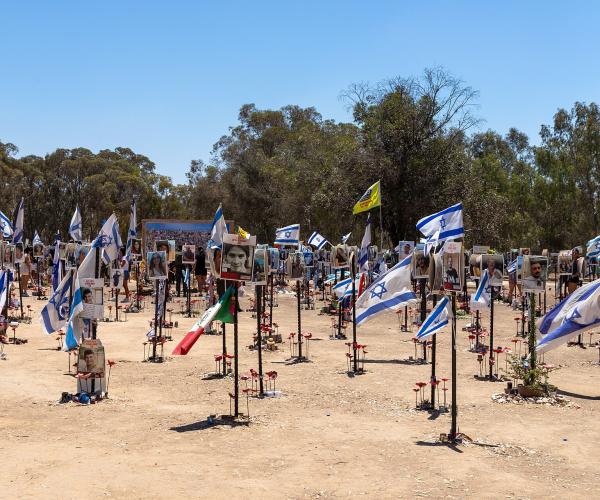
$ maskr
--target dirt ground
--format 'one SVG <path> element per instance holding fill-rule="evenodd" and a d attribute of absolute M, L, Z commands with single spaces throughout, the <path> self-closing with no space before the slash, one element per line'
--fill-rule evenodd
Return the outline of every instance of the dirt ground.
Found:
<path fill-rule="evenodd" d="M 411 363 L 409 357 L 414 355 L 413 333 L 401 333 L 396 315 L 383 315 L 357 330 L 359 342 L 368 345 L 364 375 L 350 378 L 346 372 L 346 346 L 343 340 L 329 340 L 331 318 L 316 311 L 302 311 L 303 332 L 313 332 L 308 363 L 288 365 L 289 347 L 286 336 L 297 327 L 295 296 L 281 294 L 273 315 L 285 340 L 278 351 L 264 353 L 264 371 L 276 370 L 281 398 L 250 399 L 251 422 L 248 426 L 205 425 L 209 414 L 228 414 L 232 378 L 203 380 L 215 368 L 213 356 L 221 351 L 222 336 L 204 335 L 186 357 L 171 357 L 163 364 L 142 362 L 144 340 L 152 310 L 128 315 L 128 322 L 102 322 L 97 331 L 105 346 L 107 358 L 118 362 L 112 371 L 108 399 L 96 405 L 58 404 L 62 391 L 76 392 L 76 380 L 67 373 L 67 354 L 56 350 L 56 338 L 43 334 L 37 318 L 45 302 L 26 297 L 34 312 L 34 322 L 18 327 L 17 336 L 28 339 L 27 345 L 5 345 L 6 360 L 0 361 L 0 455 L 2 459 L 2 498 L 294 498 L 376 497 L 381 498 L 599 498 L 600 373 L 597 348 L 561 347 L 547 354 L 545 361 L 562 366 L 550 378 L 573 404 L 568 406 L 498 404 L 490 396 L 503 390 L 505 383 L 475 380 L 480 367 L 462 328 L 470 319 L 458 320 L 458 378 L 459 428 L 476 442 L 451 448 L 438 442 L 439 435 L 450 430 L 450 413 L 435 415 L 415 410 L 415 382 L 429 380 L 431 365 Z M 240 313 L 240 369 L 244 373 L 257 366 L 257 353 L 247 349 L 257 325 L 250 312 Z M 495 345 L 511 346 L 517 313 L 504 304 L 496 306 Z M 450 337 L 448 329 L 438 335 L 438 377 L 450 377 Z M 168 354 L 195 321 L 175 312 L 172 319 L 180 323 L 167 347 Z M 227 342 L 232 352 L 233 328 L 228 325 Z M 248 296 L 241 300 L 244 309 L 249 306 Z M 246 413 L 245 397 L 239 408 Z"/>

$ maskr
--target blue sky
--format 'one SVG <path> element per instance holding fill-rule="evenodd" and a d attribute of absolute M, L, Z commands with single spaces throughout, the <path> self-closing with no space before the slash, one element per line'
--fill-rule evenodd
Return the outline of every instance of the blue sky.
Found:
<path fill-rule="evenodd" d="M 0 2 L 2 72 L 0 78 L 0 141 L 16 143 L 22 154 L 44 154 L 60 147 L 86 147 L 94 150 L 126 146 L 154 160 L 159 172 L 183 183 L 191 159 L 209 159 L 212 145 L 235 124 L 240 105 L 252 102 L 260 108 L 277 108 L 287 104 L 314 106 L 325 117 L 347 122 L 352 119 L 339 95 L 350 83 L 421 74 L 423 68 L 441 65 L 480 92 L 478 115 L 485 120 L 481 128 L 492 128 L 504 134 L 512 125 L 527 133 L 535 143 L 541 123 L 550 123 L 555 110 L 578 101 L 600 101 L 600 67 L 598 63 L 600 3 L 544 1 L 440 1 L 404 2 L 312 1 L 294 2 L 108 1 L 98 2 L 64 1 Z"/>

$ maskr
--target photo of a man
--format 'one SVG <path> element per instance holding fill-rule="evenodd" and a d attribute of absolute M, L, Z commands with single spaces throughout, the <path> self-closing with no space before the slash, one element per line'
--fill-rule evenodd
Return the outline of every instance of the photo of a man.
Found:
<path fill-rule="evenodd" d="M 105 369 L 104 347 L 101 345 L 97 345 L 97 341 L 89 340 L 83 343 L 79 348 L 77 371 L 81 373 L 86 373 L 103 374 Z"/>
<path fill-rule="evenodd" d="M 523 258 L 522 281 L 522 287 L 524 292 L 540 292 L 544 291 L 546 279 L 547 267 L 547 258 L 542 256 L 533 256 L 525 255 Z"/>
<path fill-rule="evenodd" d="M 299 280 L 303 279 L 303 261 L 304 261 L 302 252 L 296 252 L 291 254 L 288 262 L 288 276 L 290 280 Z"/>
<path fill-rule="evenodd" d="M 268 255 L 267 248 L 263 247 L 257 247 L 254 253 L 253 271 L 252 282 L 256 284 L 266 284 L 266 264 L 268 261 L 266 260 Z"/>
<path fill-rule="evenodd" d="M 424 255 L 423 249 L 418 249 L 414 251 L 413 260 L 413 277 L 416 279 L 422 279 L 429 278 L 429 256 Z"/>
<path fill-rule="evenodd" d="M 445 246 L 445 251 L 442 257 L 442 278 L 444 290 L 455 292 L 461 292 L 462 288 L 464 276 L 464 255 L 462 249 L 462 244 L 453 242 L 448 242 Z"/>
<path fill-rule="evenodd" d="M 502 286 L 503 278 L 503 256 L 499 254 L 481 254 L 481 269 L 480 276 L 483 276 L 483 271 L 486 270 L 488 271 L 489 279 L 489 284 L 495 287 Z"/>
<path fill-rule="evenodd" d="M 24 247 L 23 243 L 18 243 L 16 244 L 15 245 L 14 256 L 14 260 L 15 264 L 19 264 L 23 262 L 25 257 L 24 252 Z"/>
<path fill-rule="evenodd" d="M 397 248 L 398 248 L 399 261 L 401 261 L 410 255 L 410 254 L 413 250 L 414 246 L 414 242 L 410 241 L 400 241 Z"/>
<path fill-rule="evenodd" d="M 196 255 L 195 245 L 183 245 L 182 248 L 182 264 L 195 264 L 195 253 Z"/>

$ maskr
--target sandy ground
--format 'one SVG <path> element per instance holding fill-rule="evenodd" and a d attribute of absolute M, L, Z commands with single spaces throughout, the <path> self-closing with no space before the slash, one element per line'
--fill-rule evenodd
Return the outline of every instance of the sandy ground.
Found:
<path fill-rule="evenodd" d="M 204 426 L 207 415 L 228 413 L 232 379 L 202 380 L 214 367 L 213 355 L 220 352 L 221 336 L 203 336 L 187 357 L 170 358 L 163 364 L 142 363 L 142 344 L 151 313 L 130 314 L 127 322 L 100 323 L 99 330 L 108 358 L 116 360 L 109 389 L 111 398 L 95 405 L 57 404 L 62 391 L 75 392 L 76 380 L 67 374 L 67 354 L 57 351 L 55 337 L 43 335 L 36 319 L 43 302 L 27 298 L 35 312 L 33 324 L 18 327 L 18 336 L 29 339 L 27 345 L 5 346 L 6 360 L 0 362 L 0 455 L 2 459 L 2 498 L 316 498 L 320 497 L 439 498 L 599 498 L 599 453 L 600 371 L 597 348 L 562 347 L 546 355 L 546 361 L 563 365 L 550 379 L 580 408 L 493 403 L 491 395 L 502 391 L 506 384 L 475 380 L 479 367 L 462 327 L 468 320 L 459 320 L 458 379 L 459 429 L 477 442 L 452 448 L 438 443 L 437 436 L 450 430 L 450 413 L 435 416 L 415 410 L 414 383 L 429 380 L 430 365 L 411 364 L 407 359 L 415 353 L 411 333 L 401 333 L 396 315 L 385 315 L 358 329 L 358 340 L 368 346 L 365 376 L 348 377 L 344 341 L 329 339 L 330 318 L 315 311 L 302 311 L 303 332 L 313 332 L 309 363 L 285 365 L 290 350 L 286 342 L 278 352 L 265 352 L 265 370 L 277 370 L 281 398 L 250 399 L 250 426 Z M 248 311 L 240 315 L 240 370 L 257 369 L 257 354 L 247 348 L 257 324 Z M 496 307 L 496 344 L 511 346 L 517 314 L 504 304 Z M 296 328 L 295 297 L 282 295 L 273 317 L 284 337 Z M 449 331 L 438 334 L 438 376 L 450 376 Z M 172 334 L 177 342 L 195 321 L 173 313 L 180 326 Z M 227 342 L 232 347 L 232 327 L 228 327 Z M 169 354 L 176 342 L 168 343 Z"/>

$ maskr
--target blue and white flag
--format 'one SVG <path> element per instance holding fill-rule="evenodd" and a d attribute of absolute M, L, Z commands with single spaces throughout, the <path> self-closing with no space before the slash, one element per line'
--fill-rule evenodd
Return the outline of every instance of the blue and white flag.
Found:
<path fill-rule="evenodd" d="M 136 201 L 134 197 L 131 204 L 130 217 L 126 247 L 126 256 L 129 256 L 131 252 L 132 242 L 133 239 L 137 238 L 137 222 Z"/>
<path fill-rule="evenodd" d="M 0 211 L 0 229 L 4 238 L 10 238 L 13 234 L 14 230 L 12 224 L 10 220 L 4 213 Z"/>
<path fill-rule="evenodd" d="M 452 314 L 448 297 L 444 296 L 437 304 L 430 314 L 425 320 L 416 334 L 416 338 L 422 339 L 432 335 L 449 324 L 449 318 L 452 318 Z"/>
<path fill-rule="evenodd" d="M 43 245 L 43 243 L 41 239 L 37 230 L 35 230 L 32 244 L 35 245 Z"/>
<path fill-rule="evenodd" d="M 79 316 L 83 310 L 83 300 L 82 291 L 79 284 L 79 275 L 75 277 L 73 299 L 72 301 L 68 324 L 63 347 L 63 351 L 70 351 L 78 347 L 80 339 L 82 335 L 82 327 L 81 325 L 82 321 Z"/>
<path fill-rule="evenodd" d="M 8 271 L 4 271 L 0 270 L 0 313 L 4 308 L 8 295 L 8 288 L 9 280 Z"/>
<path fill-rule="evenodd" d="M 68 231 L 70 236 L 76 241 L 82 241 L 83 237 L 82 232 L 82 216 L 77 205 L 71 220 Z"/>
<path fill-rule="evenodd" d="M 342 244 L 346 244 L 351 235 L 351 232 L 350 232 L 343 236 L 342 235 L 342 240 L 341 238 Z"/>
<path fill-rule="evenodd" d="M 470 308 L 474 310 L 481 310 L 490 308 L 491 298 L 491 287 L 489 283 L 489 275 L 487 269 L 485 269 L 479 283 L 476 293 L 472 296 L 471 301 Z"/>
<path fill-rule="evenodd" d="M 54 293 L 62 280 L 62 266 L 60 260 L 60 245 L 61 237 L 59 231 L 55 236 L 54 252 L 53 257 L 52 282 L 52 287 Z"/>
<path fill-rule="evenodd" d="M 23 241 L 24 214 L 24 199 L 22 198 L 17 209 L 15 218 L 13 238 L 13 243 L 22 243 Z"/>
<path fill-rule="evenodd" d="M 61 328 L 65 326 L 68 318 L 69 302 L 69 296 L 72 279 L 72 273 L 68 273 L 56 289 L 49 301 L 44 307 L 41 312 L 41 322 L 44 329 L 47 334 L 51 334 L 57 331 Z"/>
<path fill-rule="evenodd" d="M 327 241 L 322 235 L 315 231 L 312 234 L 308 240 L 308 244 L 313 246 L 317 249 L 319 250 L 323 248 L 327 242 Z"/>
<path fill-rule="evenodd" d="M 412 254 L 383 274 L 379 276 L 364 292 L 356 301 L 356 322 L 357 326 L 368 321 L 381 313 L 386 311 L 395 312 L 408 303 L 418 299 L 412 289 L 411 272 L 411 266 Z"/>
<path fill-rule="evenodd" d="M 567 342 L 573 337 L 600 325 L 600 280 L 596 280 L 577 289 L 542 318 L 539 328 L 540 332 L 543 336 L 536 345 L 536 352 L 545 352 Z"/>
<path fill-rule="evenodd" d="M 102 259 L 107 266 L 110 262 L 118 259 L 120 250 L 122 246 L 118 222 L 116 215 L 113 213 L 104 224 L 96 238 L 92 243 L 92 248 L 102 249 Z"/>
<path fill-rule="evenodd" d="M 190 277 L 191 275 L 190 270 L 190 266 L 186 266 L 184 270 L 183 276 L 183 280 L 187 287 L 190 287 Z"/>
<path fill-rule="evenodd" d="M 336 295 L 339 299 L 347 297 L 352 295 L 352 278 L 350 277 L 338 282 L 337 284 L 333 286 L 332 290 Z M 361 274 L 357 274 L 355 278 L 355 290 L 358 295 L 358 293 Z"/>
<path fill-rule="evenodd" d="M 371 217 L 370 213 L 369 213 L 365 230 L 361 244 L 358 261 L 359 271 L 368 271 L 368 249 L 371 243 Z"/>
<path fill-rule="evenodd" d="M 458 203 L 439 212 L 426 217 L 418 221 L 416 227 L 424 236 L 429 237 L 440 231 L 436 241 L 442 241 L 464 237 L 463 210 L 462 203 Z"/>
<path fill-rule="evenodd" d="M 433 248 L 438 244 L 440 240 L 439 239 L 440 231 L 438 230 L 431 235 L 430 235 L 423 241 L 424 245 L 424 253 L 425 255 L 429 255 L 432 248 Z M 440 253 L 443 254 L 443 252 Z"/>
<path fill-rule="evenodd" d="M 300 224 L 294 224 L 282 228 L 278 228 L 276 231 L 275 244 L 284 245 L 298 245 L 299 241 L 300 229 Z"/>
<path fill-rule="evenodd" d="M 215 214 L 212 225 L 211 232 L 211 236 L 208 242 L 208 249 L 218 248 L 222 248 L 223 238 L 223 234 L 228 233 L 226 223 L 224 217 L 222 208 L 222 204 L 220 204 Z"/>
<path fill-rule="evenodd" d="M 598 257 L 600 254 L 600 235 L 587 242 L 586 247 L 586 256 L 589 258 Z"/>
<path fill-rule="evenodd" d="M 507 271 L 507 273 L 513 273 L 517 271 L 517 269 L 518 259 L 514 259 L 513 261 L 509 263 L 506 269 Z"/>

